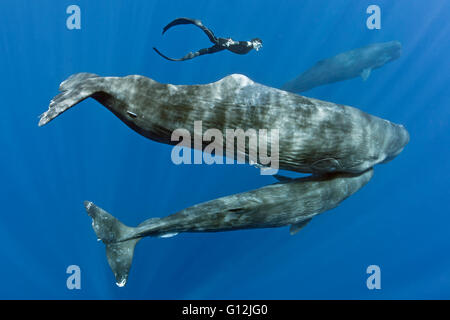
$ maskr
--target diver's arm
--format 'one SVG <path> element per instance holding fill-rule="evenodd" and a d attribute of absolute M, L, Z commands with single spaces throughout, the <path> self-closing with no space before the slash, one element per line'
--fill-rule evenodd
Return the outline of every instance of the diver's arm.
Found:
<path fill-rule="evenodd" d="M 161 53 L 159 50 L 154 47 L 155 52 L 157 53 L 164 58 L 171 61 L 183 61 L 191 59 L 201 55 L 210 54 L 224 50 L 226 49 L 218 45 L 215 45 L 209 48 L 200 49 L 199 51 L 194 52 L 190 52 L 186 55 L 180 59 L 176 59 L 170 58 Z"/>
<path fill-rule="evenodd" d="M 163 30 L 162 34 L 163 34 L 169 29 L 174 26 L 178 25 L 187 24 L 192 24 L 200 28 L 207 35 L 211 42 L 215 43 L 216 44 L 217 43 L 217 39 L 211 30 L 204 26 L 200 20 L 187 18 L 177 18 L 164 27 Z"/>

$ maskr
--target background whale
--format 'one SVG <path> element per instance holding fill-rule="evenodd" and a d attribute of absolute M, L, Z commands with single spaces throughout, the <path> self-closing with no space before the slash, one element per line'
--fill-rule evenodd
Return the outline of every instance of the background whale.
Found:
<path fill-rule="evenodd" d="M 364 47 L 341 53 L 333 57 L 322 60 L 318 62 L 311 68 L 307 70 L 294 79 L 284 84 L 280 89 L 292 92 L 300 93 L 318 86 L 361 76 L 364 81 L 369 77 L 372 70 L 380 67 L 387 63 L 400 57 L 401 53 L 401 43 L 398 41 L 391 41 L 389 42 L 371 44 Z"/>
<path fill-rule="evenodd" d="M 290 233 L 295 234 L 309 222 L 314 216 L 338 206 L 342 201 L 362 188 L 373 177 L 373 170 L 372 169 L 360 174 L 339 173 L 295 179 L 274 184 L 250 191 L 216 199 L 187 208 L 164 218 L 152 218 L 142 223 L 137 228 L 132 228 L 125 225 L 104 210 L 87 201 L 85 203 L 86 210 L 93 220 L 92 225 L 97 236 L 106 246 L 106 253 L 109 264 L 114 273 L 118 286 L 124 286 L 127 280 L 132 261 L 135 246 L 139 240 L 146 236 L 159 237 L 170 237 L 182 232 L 213 232 L 255 228 L 270 228 L 291 225 Z"/>
<path fill-rule="evenodd" d="M 279 169 L 308 173 L 343 172 L 360 173 L 379 163 L 388 161 L 400 153 L 409 140 L 409 135 L 404 127 L 366 113 L 355 108 L 301 96 L 259 84 L 242 75 L 234 74 L 213 83 L 202 85 L 179 85 L 163 84 L 143 76 L 135 75 L 124 77 L 100 77 L 94 74 L 82 73 L 72 76 L 61 84 L 60 89 L 61 93 L 51 101 L 48 111 L 41 115 L 39 126 L 44 125 L 65 111 L 87 98 L 92 97 L 107 108 L 132 129 L 151 140 L 173 145 L 178 143 L 171 140 L 171 134 L 176 129 L 183 128 L 188 130 L 194 139 L 194 121 L 202 120 L 204 130 L 212 128 L 219 129 L 225 136 L 225 129 L 279 129 Z M 243 152 L 248 156 L 249 152 L 247 147 Z"/>

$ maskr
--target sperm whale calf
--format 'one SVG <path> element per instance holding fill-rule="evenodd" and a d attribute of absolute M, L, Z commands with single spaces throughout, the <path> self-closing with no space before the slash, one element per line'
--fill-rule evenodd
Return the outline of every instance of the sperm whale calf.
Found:
<path fill-rule="evenodd" d="M 306 91 L 318 86 L 345 80 L 361 76 L 365 82 L 370 75 L 372 70 L 379 68 L 392 61 L 400 57 L 402 48 L 400 41 L 391 41 L 382 43 L 374 43 L 361 48 L 356 49 L 341 53 L 335 56 L 319 61 L 312 67 L 294 79 L 287 82 L 281 87 L 284 90 L 298 93 Z"/>

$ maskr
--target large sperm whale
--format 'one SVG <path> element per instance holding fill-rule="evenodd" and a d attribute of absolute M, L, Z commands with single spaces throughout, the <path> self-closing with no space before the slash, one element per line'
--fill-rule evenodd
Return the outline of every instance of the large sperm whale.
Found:
<path fill-rule="evenodd" d="M 364 47 L 341 53 L 333 57 L 322 60 L 318 62 L 312 67 L 294 79 L 286 83 L 282 86 L 282 90 L 300 93 L 311 89 L 318 86 L 361 76 L 364 81 L 369 77 L 372 70 L 380 67 L 400 57 L 401 53 L 401 44 L 397 41 L 392 41 L 388 42 L 371 44 Z"/>
<path fill-rule="evenodd" d="M 200 120 L 204 129 L 217 129 L 224 134 L 227 129 L 257 130 L 264 129 L 277 129 L 279 133 L 279 141 L 268 141 L 270 151 L 272 143 L 279 143 L 278 165 L 280 169 L 309 173 L 344 172 L 356 173 L 364 171 L 379 163 L 387 162 L 400 153 L 409 140 L 409 135 L 404 127 L 366 113 L 355 108 L 309 98 L 256 83 L 243 75 L 233 74 L 213 83 L 202 85 L 179 85 L 163 84 L 143 76 L 135 75 L 123 77 L 100 77 L 94 74 L 83 73 L 73 75 L 60 85 L 61 93 L 52 100 L 47 111 L 41 115 L 39 126 L 44 125 L 73 106 L 87 98 L 92 97 L 107 108 L 132 129 L 150 139 L 167 144 L 176 145 L 178 141 L 172 141 L 171 136 L 175 129 L 183 128 L 189 131 L 193 140 L 195 135 L 194 122 Z M 239 150 L 247 156 L 251 153 L 247 144 L 244 150 Z M 259 158 L 252 161 L 258 164 L 265 165 Z M 206 143 L 202 143 L 200 148 L 204 148 Z"/>
<path fill-rule="evenodd" d="M 136 243 L 144 237 L 169 237 L 184 232 L 209 232 L 228 231 L 253 228 L 270 228 L 291 225 L 290 233 L 295 234 L 309 222 L 314 216 L 338 206 L 342 201 L 362 188 L 373 177 L 373 169 L 359 174 L 341 173 L 328 174 L 295 179 L 266 186 L 255 190 L 228 196 L 195 205 L 163 218 L 152 218 L 133 228 L 125 225 L 104 210 L 87 201 L 85 203 L 86 210 L 93 220 L 92 225 L 97 236 L 106 246 L 107 259 L 119 286 L 123 286 L 127 281 Z"/>

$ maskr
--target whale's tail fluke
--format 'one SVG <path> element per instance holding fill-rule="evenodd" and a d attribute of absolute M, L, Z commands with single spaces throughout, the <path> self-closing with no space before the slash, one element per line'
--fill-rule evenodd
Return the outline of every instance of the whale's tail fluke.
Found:
<path fill-rule="evenodd" d="M 121 287 L 126 284 L 132 261 L 135 247 L 140 238 L 133 238 L 134 229 L 125 225 L 104 210 L 98 207 L 91 202 L 85 201 L 84 203 L 86 210 L 91 218 L 93 219 L 92 226 L 99 240 L 102 240 L 106 247 L 106 253 L 108 262 L 115 276 L 117 285 Z"/>
<path fill-rule="evenodd" d="M 99 78 L 98 75 L 90 73 L 79 73 L 71 76 L 66 80 L 62 82 L 59 88 L 61 92 L 50 101 L 49 109 L 40 116 L 39 126 L 43 126 L 65 111 L 94 94 L 96 91 L 96 87 L 93 83 L 88 81 L 90 79 Z"/>

